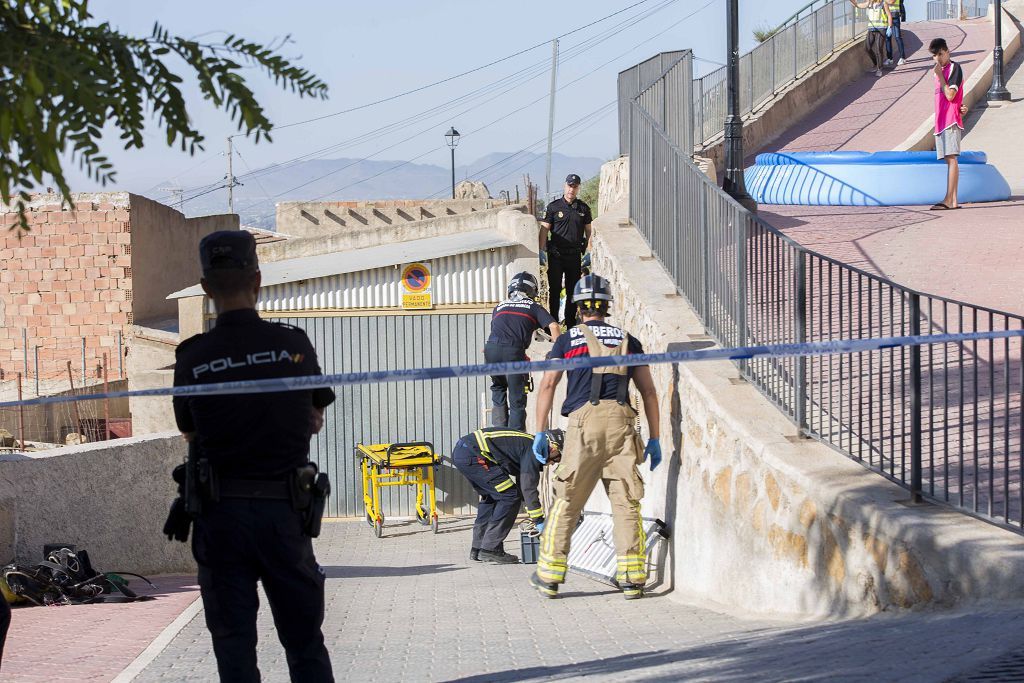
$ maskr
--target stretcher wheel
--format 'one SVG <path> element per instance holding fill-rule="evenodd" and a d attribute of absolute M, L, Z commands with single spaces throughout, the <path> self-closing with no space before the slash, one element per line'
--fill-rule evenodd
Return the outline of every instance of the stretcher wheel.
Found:
<path fill-rule="evenodd" d="M 434 534 L 437 534 L 439 530 L 439 520 L 437 515 L 435 514 L 432 519 L 431 524 L 432 530 Z"/>
<path fill-rule="evenodd" d="M 382 519 L 377 519 L 374 523 L 373 527 L 375 536 L 378 538 L 382 537 L 384 524 Z"/>
<path fill-rule="evenodd" d="M 422 525 L 427 526 L 431 524 L 431 520 L 430 516 L 426 510 L 418 506 L 416 513 L 417 519 Z"/>
<path fill-rule="evenodd" d="M 365 520 L 368 525 L 372 528 L 374 526 L 374 522 L 372 518 L 368 512 L 365 517 Z"/>

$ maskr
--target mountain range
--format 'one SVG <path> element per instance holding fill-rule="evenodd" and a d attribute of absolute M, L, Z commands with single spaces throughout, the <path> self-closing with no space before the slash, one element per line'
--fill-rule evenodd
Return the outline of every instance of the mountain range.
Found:
<path fill-rule="evenodd" d="M 270 166 L 251 173 L 240 174 L 234 192 L 235 209 L 243 224 L 268 229 L 275 228 L 275 206 L 277 202 L 299 200 L 351 200 L 444 198 L 450 196 L 451 176 L 450 167 L 399 161 L 338 158 L 305 160 L 289 164 Z M 532 182 L 544 189 L 545 155 L 530 152 L 514 153 L 496 152 L 456 168 L 456 183 L 466 179 L 482 181 L 488 186 L 491 196 L 496 198 L 503 189 L 515 198 L 518 183 L 520 196 L 525 197 L 524 175 L 529 174 Z M 598 174 L 603 160 L 593 157 L 576 157 L 553 153 L 552 158 L 552 193 L 559 192 L 566 174 L 575 173 L 586 179 Z M 226 188 L 197 196 L 184 190 L 184 212 L 191 217 L 225 212 L 227 204 Z M 173 199 L 168 204 L 177 206 Z"/>

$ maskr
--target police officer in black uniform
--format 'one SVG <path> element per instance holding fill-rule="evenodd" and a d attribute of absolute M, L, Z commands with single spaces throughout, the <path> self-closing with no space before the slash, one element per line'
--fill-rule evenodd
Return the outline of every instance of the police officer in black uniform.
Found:
<path fill-rule="evenodd" d="M 472 560 L 500 564 L 518 563 L 520 558 L 504 551 L 503 542 L 513 527 L 523 501 L 530 519 L 539 530 L 543 530 L 545 518 L 538 490 L 542 465 L 534 455 L 533 448 L 535 437 L 525 432 L 500 428 L 484 428 L 462 437 L 453 450 L 452 459 L 455 466 L 469 481 L 480 496 L 470 555 Z M 551 462 L 559 460 L 564 438 L 563 430 L 551 430 L 544 433 L 554 458 Z"/>
<path fill-rule="evenodd" d="M 539 256 L 541 265 L 547 264 L 551 315 L 557 319 L 564 276 L 564 288 L 567 294 L 564 319 L 567 329 L 575 326 L 577 306 L 571 295 L 580 276 L 583 265 L 589 267 L 589 256 L 587 252 L 592 234 L 592 215 L 590 207 L 577 197 L 581 180 L 577 174 L 570 174 L 566 178 L 563 196 L 548 205 L 541 226 L 539 241 Z"/>
<path fill-rule="evenodd" d="M 561 333 L 557 322 L 535 299 L 539 290 L 537 280 L 530 272 L 520 272 L 513 277 L 508 286 L 508 297 L 494 308 L 489 338 L 485 344 L 484 353 L 486 363 L 495 363 L 526 360 L 526 352 L 536 330 L 547 328 L 554 339 Z M 525 374 L 491 375 L 492 416 L 491 425 L 525 431 L 527 402 L 526 387 L 530 375 Z"/>
<path fill-rule="evenodd" d="M 263 582 L 279 638 L 284 647 L 292 681 L 334 681 L 321 627 L 324 615 L 324 573 L 314 555 L 308 525 L 308 503 L 296 490 L 296 483 L 313 468 L 308 459 L 310 437 L 323 426 L 323 409 L 335 400 L 330 388 L 257 394 L 174 397 L 176 424 L 204 464 L 201 510 L 194 522 L 193 547 L 206 617 L 222 681 L 260 681 L 256 652 L 257 582 Z M 174 386 L 321 374 L 314 349 L 303 330 L 262 320 L 255 309 L 261 281 L 254 238 L 246 231 L 220 231 L 206 236 L 199 245 L 203 289 L 213 300 L 218 314 L 215 328 L 181 343 L 176 354 Z"/>

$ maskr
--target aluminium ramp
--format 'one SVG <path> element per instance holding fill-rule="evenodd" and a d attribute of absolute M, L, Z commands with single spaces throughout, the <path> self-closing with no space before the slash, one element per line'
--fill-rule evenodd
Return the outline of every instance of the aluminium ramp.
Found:
<path fill-rule="evenodd" d="M 610 514 L 585 512 L 582 521 L 573 533 L 570 552 L 568 556 L 568 569 L 609 585 L 617 587 L 615 580 L 617 561 L 613 538 L 613 529 L 612 518 Z M 642 518 L 647 540 L 646 548 L 648 575 L 660 574 L 660 559 L 664 554 L 657 552 L 662 541 L 668 538 L 669 534 L 667 525 L 659 519 Z"/>

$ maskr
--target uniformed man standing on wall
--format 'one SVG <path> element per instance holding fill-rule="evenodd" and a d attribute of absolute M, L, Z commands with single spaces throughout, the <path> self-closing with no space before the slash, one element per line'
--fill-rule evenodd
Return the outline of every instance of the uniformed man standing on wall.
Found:
<path fill-rule="evenodd" d="M 590 207 L 578 197 L 581 180 L 577 174 L 571 174 L 566 177 L 563 197 L 550 203 L 540 224 L 539 247 L 539 258 L 542 266 L 546 264 L 549 287 L 549 310 L 554 319 L 559 320 L 559 307 L 564 276 L 564 288 L 566 296 L 564 321 L 568 329 L 575 325 L 577 305 L 572 299 L 571 293 L 580 277 L 582 267 L 590 265 L 588 249 L 592 233 L 592 215 Z"/>
<path fill-rule="evenodd" d="M 506 299 L 494 307 L 489 337 L 483 350 L 486 363 L 496 363 L 526 360 L 526 351 L 530 345 L 535 330 L 548 328 L 553 339 L 560 335 L 559 326 L 543 307 L 535 301 L 539 288 L 537 280 L 531 273 L 522 272 L 515 275 L 509 282 Z M 491 425 L 498 427 L 505 427 L 520 431 L 525 430 L 527 398 L 526 390 L 529 374 L 491 375 Z"/>
<path fill-rule="evenodd" d="M 617 566 L 616 579 L 626 599 L 642 598 L 646 577 L 646 540 L 639 509 L 644 487 L 636 466 L 650 457 L 651 471 L 662 461 L 659 440 L 660 415 L 656 390 L 648 366 L 569 370 L 566 398 L 560 413 L 568 419 L 565 447 L 552 484 L 554 498 L 541 539 L 537 570 L 530 581 L 544 597 L 555 598 L 565 578 L 571 537 L 580 514 L 597 482 L 602 480 L 612 507 Z M 644 353 L 638 340 L 606 321 L 613 298 L 608 281 L 598 275 L 587 275 L 577 283 L 572 299 L 581 306 L 583 322 L 558 339 L 548 358 L 568 358 L 622 355 Z M 544 436 L 555 390 L 562 373 L 554 370 L 543 375 L 537 403 L 537 430 L 533 451 L 541 462 L 548 459 L 547 440 Z M 629 404 L 628 385 L 631 379 L 642 397 L 650 437 L 644 448 L 634 427 L 636 413 Z"/>
<path fill-rule="evenodd" d="M 545 519 L 539 493 L 540 473 L 543 466 L 533 455 L 534 436 L 526 432 L 497 428 L 484 428 L 462 437 L 453 450 L 452 459 L 455 466 L 471 484 L 480 497 L 474 528 L 470 556 L 471 560 L 500 564 L 519 563 L 519 558 L 505 551 L 502 543 L 513 527 L 521 506 L 525 501 L 528 517 L 537 529 L 543 529 Z M 557 462 L 564 442 L 564 434 L 561 429 L 546 432 L 551 462 Z"/>
<path fill-rule="evenodd" d="M 334 681 L 321 627 L 324 615 L 324 574 L 313 553 L 307 504 L 297 492 L 297 482 L 316 474 L 308 460 L 310 437 L 323 426 L 323 409 L 335 399 L 330 388 L 262 394 L 174 397 L 174 410 L 178 427 L 196 450 L 201 474 L 201 511 L 194 523 L 193 546 L 204 607 L 221 681 L 260 681 L 256 655 L 258 598 L 257 581 L 262 582 L 286 656 L 292 681 L 313 682 Z M 246 231 L 219 231 L 201 240 L 202 288 L 211 297 L 218 313 L 215 327 L 180 344 L 175 363 L 175 386 L 321 374 L 313 347 L 305 333 L 297 328 L 262 320 L 255 309 L 261 281 L 254 238 Z"/>

